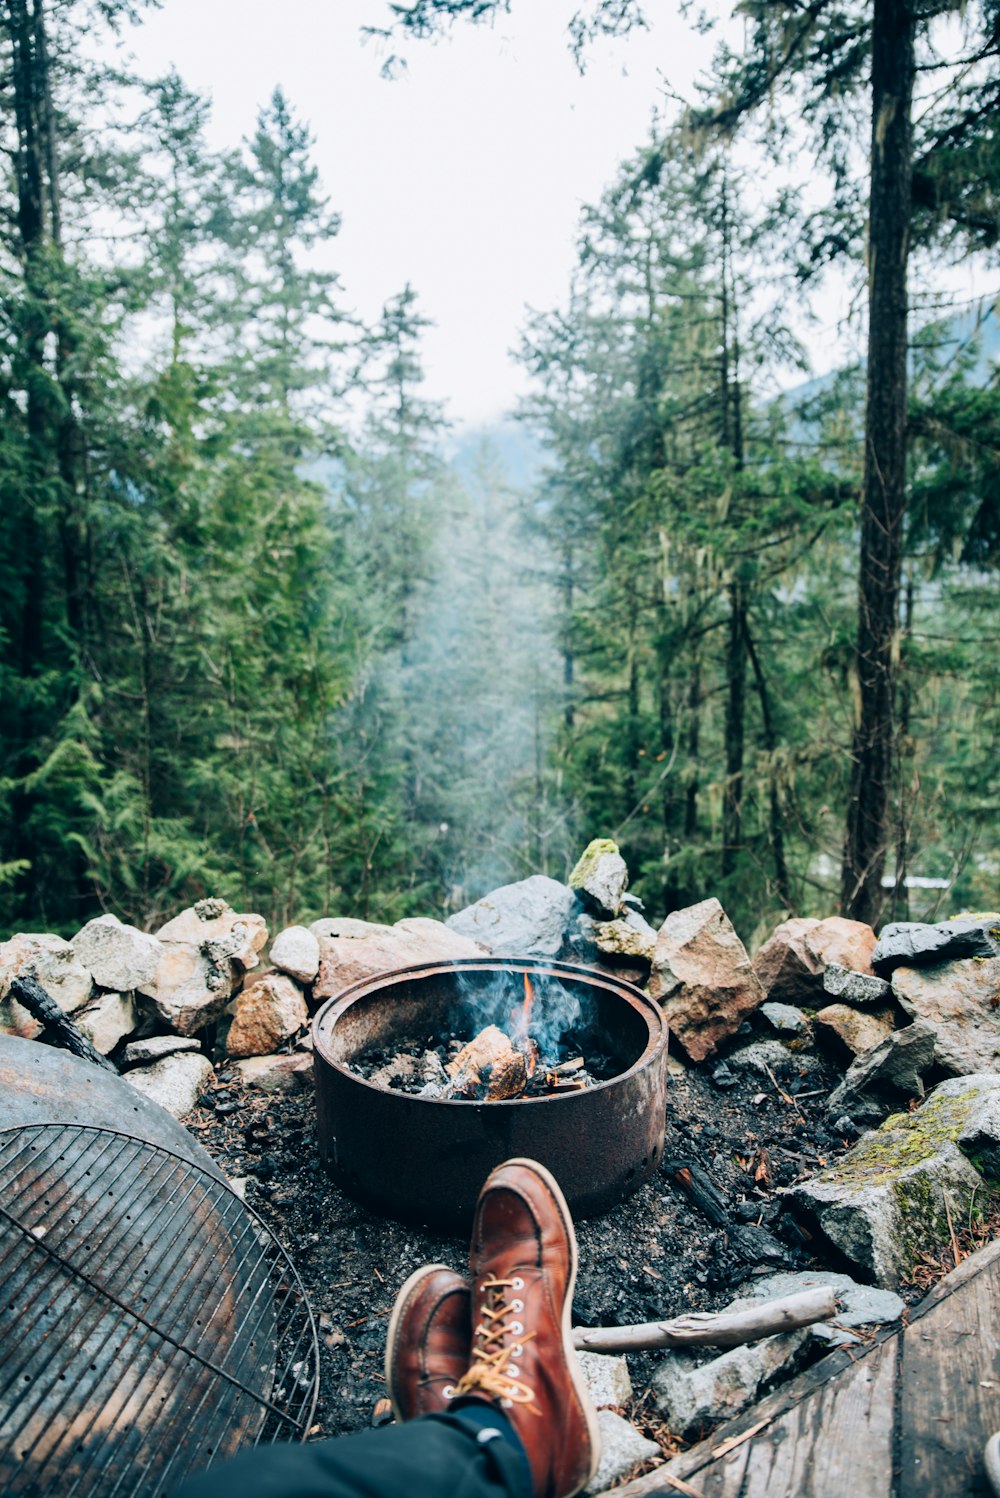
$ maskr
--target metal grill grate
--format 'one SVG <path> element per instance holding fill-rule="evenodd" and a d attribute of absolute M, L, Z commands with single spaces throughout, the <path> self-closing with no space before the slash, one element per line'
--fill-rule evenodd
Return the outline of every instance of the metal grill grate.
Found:
<path fill-rule="evenodd" d="M 259 1218 L 223 1183 L 176 1154 L 128 1135 L 97 1127 L 43 1124 L 0 1131 L 0 1490 L 27 1498 L 152 1498 L 244 1446 L 306 1436 L 318 1394 L 318 1349 L 311 1311 L 290 1259 Z"/>

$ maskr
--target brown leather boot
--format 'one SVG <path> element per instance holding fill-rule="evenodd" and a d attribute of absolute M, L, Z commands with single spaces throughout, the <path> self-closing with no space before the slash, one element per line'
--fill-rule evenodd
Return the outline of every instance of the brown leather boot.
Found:
<path fill-rule="evenodd" d="M 455 1387 L 468 1366 L 471 1335 L 470 1288 L 466 1280 L 442 1264 L 421 1267 L 406 1280 L 398 1295 L 389 1324 L 385 1361 L 385 1379 L 396 1419 L 402 1421 L 444 1410 L 455 1394 Z"/>
<path fill-rule="evenodd" d="M 492 1171 L 480 1194 L 474 1219 L 470 1261 L 474 1278 L 472 1347 L 468 1371 L 459 1383 L 457 1392 L 498 1402 L 528 1453 L 536 1498 L 568 1498 L 589 1483 L 600 1458 L 600 1429 L 571 1341 L 571 1306 L 577 1263 L 575 1233 L 563 1194 L 549 1171 L 534 1161 L 513 1158 Z"/>

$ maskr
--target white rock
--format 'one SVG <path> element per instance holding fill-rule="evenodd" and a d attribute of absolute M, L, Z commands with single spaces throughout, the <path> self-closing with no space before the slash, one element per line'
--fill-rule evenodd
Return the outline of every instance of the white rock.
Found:
<path fill-rule="evenodd" d="M 304 984 L 309 984 L 317 977 L 320 961 L 320 948 L 318 939 L 311 931 L 301 925 L 294 925 L 282 931 L 271 945 L 270 960 L 274 966 Z"/>
<path fill-rule="evenodd" d="M 193 945 L 215 961 L 229 959 L 245 970 L 256 968 L 260 952 L 266 944 L 268 935 L 265 922 L 259 914 L 234 912 L 222 899 L 204 899 L 184 911 L 160 928 L 156 935 L 161 942 Z"/>
<path fill-rule="evenodd" d="M 75 1022 L 80 1030 L 101 1054 L 108 1055 L 120 1041 L 135 1030 L 138 1020 L 134 995 L 130 992 L 122 993 L 108 992 L 99 995 L 93 1002 L 74 1016 Z"/>
<path fill-rule="evenodd" d="M 0 945 L 0 1030 L 30 1039 L 38 1036 L 42 1027 L 25 1009 L 9 996 L 10 980 L 15 977 L 34 979 L 66 1013 L 71 1014 L 85 1005 L 92 993 L 93 983 L 91 973 L 78 959 L 71 945 L 58 936 L 41 933 L 18 933 Z"/>
<path fill-rule="evenodd" d="M 99 987 L 121 993 L 129 990 L 148 991 L 153 984 L 161 954 L 160 944 L 156 938 L 122 923 L 116 916 L 109 914 L 88 922 L 73 938 L 71 944 L 79 960 L 92 973 L 94 981 Z"/>
<path fill-rule="evenodd" d="M 125 1073 L 125 1079 L 133 1088 L 177 1118 L 182 1119 L 192 1111 L 203 1089 L 213 1074 L 212 1064 L 202 1054 L 186 1053 L 172 1055 L 154 1063 Z"/>
<path fill-rule="evenodd" d="M 589 1494 L 600 1493 L 625 1477 L 638 1465 L 662 1454 L 661 1449 L 656 1443 L 641 1435 L 629 1421 L 609 1410 L 598 1410 L 597 1419 L 601 1434 L 602 1454 L 596 1474 L 585 1490 Z"/>
<path fill-rule="evenodd" d="M 624 1356 L 613 1356 L 584 1351 L 580 1351 L 577 1355 L 592 1402 L 599 1408 L 605 1406 L 624 1407 L 632 1396 L 632 1384 Z"/>

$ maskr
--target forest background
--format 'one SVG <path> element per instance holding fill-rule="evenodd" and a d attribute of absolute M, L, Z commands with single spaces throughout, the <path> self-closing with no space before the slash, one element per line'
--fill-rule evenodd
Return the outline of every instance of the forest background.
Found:
<path fill-rule="evenodd" d="M 615 837 L 652 917 L 715 893 L 748 937 L 787 914 L 843 912 L 869 920 L 994 906 L 998 856 L 996 567 L 1000 561 L 1000 339 L 990 291 L 961 305 L 942 292 L 941 268 L 973 261 L 989 287 L 1000 241 L 1000 8 L 994 3 L 743 3 L 743 45 L 720 46 L 699 107 L 671 108 L 580 221 L 578 265 L 564 305 L 526 320 L 521 356 L 532 377 L 523 439 L 449 445 L 443 411 L 422 395 L 419 291 L 404 285 L 371 327 L 347 315 L 328 251 L 338 232 L 292 101 L 276 90 L 242 147 L 209 149 L 206 104 L 177 77 L 138 79 L 110 43 L 142 17 L 130 0 L 1 0 L 0 399 L 0 928 L 71 932 L 101 909 L 147 927 L 209 893 L 282 925 L 331 913 L 377 919 L 446 914 L 504 881 L 540 871 L 563 878 L 591 836 Z M 773 371 L 800 359 L 788 312 L 834 264 L 855 277 L 869 306 L 867 360 L 782 398 Z M 505 0 L 372 1 L 373 23 L 402 52 L 444 26 L 491 18 Z M 582 62 L 593 36 L 644 25 L 636 0 L 597 0 L 566 18 Z M 755 152 L 773 165 L 774 193 L 747 192 Z"/>

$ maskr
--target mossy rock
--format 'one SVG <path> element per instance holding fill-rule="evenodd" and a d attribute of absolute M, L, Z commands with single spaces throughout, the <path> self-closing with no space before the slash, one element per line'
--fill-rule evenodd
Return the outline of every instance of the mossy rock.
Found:
<path fill-rule="evenodd" d="M 944 1082 L 915 1113 L 891 1115 L 879 1129 L 866 1135 L 844 1158 L 792 1192 L 794 1204 L 814 1218 L 823 1233 L 859 1268 L 884 1286 L 893 1287 L 908 1277 L 921 1254 L 947 1244 L 950 1234 L 948 1213 L 953 1221 L 963 1220 L 984 1188 L 1000 1179 L 1000 1075 L 983 1074 Z"/>
<path fill-rule="evenodd" d="M 616 843 L 610 839 L 595 839 L 590 842 L 569 877 L 569 885 L 595 916 L 614 919 L 621 909 L 621 900 L 628 883 L 627 868 Z"/>

